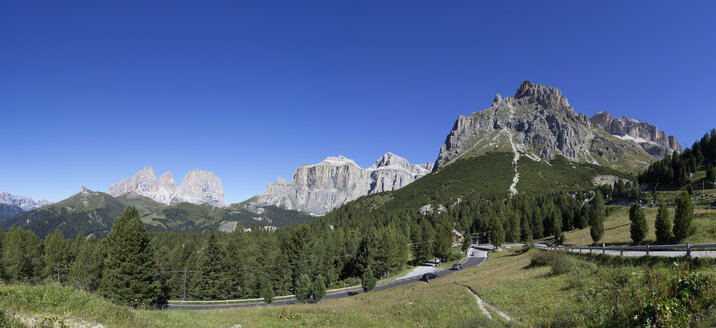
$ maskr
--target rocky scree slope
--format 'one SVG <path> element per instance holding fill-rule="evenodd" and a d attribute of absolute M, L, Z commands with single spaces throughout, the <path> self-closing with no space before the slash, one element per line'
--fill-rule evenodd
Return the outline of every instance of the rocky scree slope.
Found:
<path fill-rule="evenodd" d="M 420 165 L 412 164 L 406 159 L 391 153 L 386 153 L 369 168 L 362 168 L 353 161 L 342 156 L 334 157 L 329 157 L 320 163 L 302 166 L 296 169 L 291 182 L 281 178 L 269 184 L 265 192 L 257 197 L 255 203 L 262 205 L 273 205 L 287 209 L 303 211 L 318 215 L 326 213 L 336 207 L 365 195 L 394 190 L 401 188 L 432 171 L 432 163 Z"/>

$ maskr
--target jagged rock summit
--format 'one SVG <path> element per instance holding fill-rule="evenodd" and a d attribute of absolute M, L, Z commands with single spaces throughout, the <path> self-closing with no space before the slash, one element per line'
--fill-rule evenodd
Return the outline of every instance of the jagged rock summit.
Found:
<path fill-rule="evenodd" d="M 127 196 L 135 199 L 137 195 L 147 197 L 157 202 L 169 205 L 184 202 L 195 204 L 208 204 L 217 207 L 221 207 L 225 206 L 223 189 L 221 180 L 211 172 L 204 171 L 197 169 L 191 170 L 185 177 L 181 185 L 177 186 L 171 174 L 167 172 L 161 175 L 158 180 L 152 168 L 147 166 L 129 179 L 124 179 L 116 183 L 109 188 L 107 193 L 115 197 L 127 195 Z"/>
<path fill-rule="evenodd" d="M 54 203 L 44 200 L 36 201 L 29 197 L 20 196 L 12 194 L 5 192 L 0 192 L 0 204 L 4 204 L 19 207 L 23 211 L 29 211 L 38 208 L 53 204 Z"/>
<path fill-rule="evenodd" d="M 636 142 L 650 154 L 655 157 L 662 158 L 674 151 L 681 152 L 682 147 L 674 136 L 667 136 L 663 131 L 659 131 L 657 127 L 646 122 L 624 116 L 616 118 L 611 117 L 608 112 L 604 111 L 594 114 L 590 120 L 593 126 L 601 128 L 613 135 L 625 140 L 630 140 Z"/>
<path fill-rule="evenodd" d="M 420 165 L 411 164 L 406 159 L 391 153 L 386 153 L 369 168 L 364 169 L 357 165 L 354 161 L 343 156 L 329 157 L 320 163 L 302 166 L 296 169 L 291 182 L 279 177 L 274 183 L 270 183 L 264 193 L 258 196 L 256 203 L 263 205 L 273 205 L 293 210 L 303 211 L 318 215 L 326 213 L 336 207 L 365 195 L 398 189 L 427 174 L 432 170 L 432 163 Z"/>
<path fill-rule="evenodd" d="M 514 96 L 503 98 L 498 94 L 487 109 L 475 112 L 468 116 L 460 116 L 449 133 L 435 163 L 436 171 L 460 158 L 478 156 L 490 151 L 500 151 L 515 153 L 515 161 L 522 155 L 536 161 L 551 161 L 557 156 L 563 156 L 569 160 L 577 162 L 585 162 L 635 171 L 641 169 L 660 156 L 653 156 L 633 141 L 617 138 L 601 128 L 593 125 L 589 118 L 584 114 L 577 114 L 559 89 L 526 81 L 520 85 Z"/>

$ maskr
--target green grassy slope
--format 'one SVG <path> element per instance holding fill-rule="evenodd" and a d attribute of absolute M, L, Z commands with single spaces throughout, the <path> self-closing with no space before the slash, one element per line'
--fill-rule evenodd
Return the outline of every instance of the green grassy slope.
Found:
<path fill-rule="evenodd" d="M 479 156 L 458 159 L 436 172 L 429 174 L 398 190 L 362 197 L 354 201 L 350 206 L 359 206 L 370 210 L 380 208 L 384 210 L 406 209 L 415 210 L 426 204 L 452 204 L 459 198 L 468 198 L 478 196 L 506 195 L 515 173 L 512 161 L 514 154 L 505 152 L 487 152 Z M 538 162 L 522 156 L 518 162 L 519 180 L 517 187 L 518 193 L 542 193 L 556 191 L 575 191 L 595 188 L 591 179 L 598 175 L 613 175 L 630 179 L 629 174 L 605 167 L 586 163 L 573 163 L 560 156 L 548 163 L 542 161 Z"/>

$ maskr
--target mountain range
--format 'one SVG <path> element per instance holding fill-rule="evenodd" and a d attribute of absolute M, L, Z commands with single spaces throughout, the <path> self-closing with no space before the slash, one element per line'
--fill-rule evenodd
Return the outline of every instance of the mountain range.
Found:
<path fill-rule="evenodd" d="M 177 186 L 171 174 L 167 172 L 161 175 L 158 180 L 152 168 L 148 166 L 143 169 L 128 179 L 124 179 L 110 186 L 107 193 L 115 197 L 126 195 L 133 193 L 137 195 L 147 197 L 159 203 L 170 205 L 185 202 L 195 204 L 207 204 L 217 207 L 221 207 L 225 206 L 224 199 L 224 194 L 221 180 L 211 172 L 204 171 L 197 169 L 191 170 L 185 177 L 181 185 Z"/>
<path fill-rule="evenodd" d="M 281 178 L 269 184 L 264 192 L 242 203 L 225 206 L 222 181 L 212 173 L 196 169 L 189 172 L 178 187 L 168 171 L 157 178 L 149 165 L 128 179 L 124 179 L 109 187 L 106 194 L 82 188 L 79 193 L 54 205 L 0 192 L 0 229 L 20 225 L 32 229 L 41 236 L 59 227 L 68 237 L 77 232 L 99 235 L 106 234 L 116 216 L 127 206 L 137 206 L 147 227 L 153 230 L 204 231 L 208 229 L 230 231 L 241 225 L 273 226 L 305 222 L 315 215 L 322 215 L 348 203 L 371 210 L 383 207 L 403 207 L 408 210 L 445 207 L 465 197 L 476 195 L 534 193 L 554 191 L 575 191 L 589 189 L 600 183 L 622 179 L 633 180 L 634 175 L 656 160 L 682 148 L 675 137 L 667 135 L 649 123 L 626 117 L 613 118 L 606 112 L 600 112 L 591 117 L 576 113 L 559 89 L 524 81 L 512 96 L 504 98 L 498 94 L 486 109 L 458 117 L 440 149 L 435 163 L 415 164 L 392 153 L 386 153 L 369 168 L 361 168 L 352 160 L 342 156 L 327 158 L 320 163 L 302 166 L 296 169 L 290 182 Z"/>
<path fill-rule="evenodd" d="M 265 192 L 258 196 L 255 203 L 262 205 L 273 205 L 290 209 L 307 212 L 318 215 L 323 214 L 347 202 L 366 195 L 399 189 L 432 171 L 433 164 L 429 163 L 420 165 L 412 164 L 406 159 L 391 153 L 387 153 L 380 157 L 370 168 L 361 168 L 354 161 L 342 156 L 334 157 L 329 157 L 320 163 L 302 166 L 296 169 L 291 182 L 279 177 L 274 183 L 270 183 Z"/>

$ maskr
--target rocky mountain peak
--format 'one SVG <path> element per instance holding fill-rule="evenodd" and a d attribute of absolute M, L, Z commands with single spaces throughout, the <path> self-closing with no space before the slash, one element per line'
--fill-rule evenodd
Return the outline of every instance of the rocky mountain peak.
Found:
<path fill-rule="evenodd" d="M 169 205 L 181 202 L 187 202 L 195 204 L 202 204 L 206 203 L 218 207 L 224 207 L 224 203 L 223 188 L 219 179 L 211 172 L 204 171 L 197 169 L 190 171 L 185 177 L 181 186 L 177 186 L 171 174 L 167 171 L 158 180 L 152 168 L 148 166 L 138 172 L 129 179 L 124 179 L 109 187 L 108 194 L 115 197 L 132 194 L 129 196 L 136 197 L 134 193 L 151 199 L 157 202 Z"/>
<path fill-rule="evenodd" d="M 12 205 L 18 207 L 23 211 L 28 211 L 45 206 L 53 204 L 54 203 L 44 200 L 36 201 L 29 197 L 21 196 L 16 195 L 5 192 L 0 192 L 0 204 Z"/>
<path fill-rule="evenodd" d="M 398 189 L 430 172 L 432 164 L 416 165 L 410 163 L 405 159 L 392 153 L 386 153 L 369 168 L 361 168 L 354 161 L 343 156 L 329 157 L 320 163 L 302 166 L 296 169 L 291 182 L 278 178 L 275 183 L 270 183 L 264 193 L 258 196 L 257 204 L 264 205 L 271 205 L 308 212 L 315 214 L 323 214 L 347 202 L 368 194 Z"/>
<path fill-rule="evenodd" d="M 592 116 L 589 120 L 593 126 L 600 128 L 613 135 L 621 139 L 635 142 L 638 144 L 651 155 L 657 158 L 662 158 L 674 151 L 681 152 L 682 147 L 674 136 L 667 136 L 663 131 L 659 131 L 657 127 L 646 122 L 624 116 L 614 118 L 606 111 L 601 111 Z"/>
<path fill-rule="evenodd" d="M 518 157 L 523 154 L 534 160 L 551 160 L 559 155 L 576 162 L 583 161 L 595 164 L 611 165 L 617 162 L 625 162 L 628 166 L 621 169 L 637 170 L 643 168 L 654 157 L 652 153 L 609 135 L 603 130 L 593 126 L 594 122 L 585 115 L 576 113 L 559 89 L 526 81 L 524 81 L 512 97 L 503 98 L 496 96 L 487 109 L 475 112 L 468 116 L 459 116 L 441 149 L 435 164 L 435 171 L 463 156 L 478 156 L 486 152 L 512 152 Z"/>

